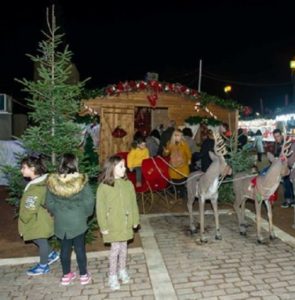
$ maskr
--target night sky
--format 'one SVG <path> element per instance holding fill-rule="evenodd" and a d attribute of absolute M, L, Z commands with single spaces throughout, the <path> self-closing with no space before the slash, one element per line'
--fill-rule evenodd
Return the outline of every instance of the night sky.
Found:
<path fill-rule="evenodd" d="M 55 2 L 57 22 L 65 33 L 65 40 L 74 54 L 73 61 L 79 70 L 81 79 L 92 77 L 86 87 L 99 88 L 118 81 L 144 79 L 146 72 L 151 71 L 159 73 L 160 81 L 179 82 L 197 89 L 197 83 L 199 59 L 203 59 L 202 91 L 224 97 L 223 87 L 228 83 L 232 85 L 233 91 L 231 97 L 243 104 L 259 108 L 259 98 L 263 98 L 264 106 L 272 108 L 278 105 L 283 105 L 286 93 L 291 99 L 291 73 L 288 61 L 295 55 L 295 19 L 292 1 L 245 0 L 241 1 L 199 1 L 195 0 L 163 1 L 87 1 L 32 1 L 7 1 L 8 8 L 1 7 L 0 30 L 1 41 L 0 54 L 0 92 L 10 94 L 19 100 L 22 96 L 21 85 L 15 82 L 13 78 L 23 78 L 32 79 L 33 73 L 32 63 L 25 53 L 36 54 L 38 42 L 42 39 L 41 29 L 45 28 L 46 7 Z"/>

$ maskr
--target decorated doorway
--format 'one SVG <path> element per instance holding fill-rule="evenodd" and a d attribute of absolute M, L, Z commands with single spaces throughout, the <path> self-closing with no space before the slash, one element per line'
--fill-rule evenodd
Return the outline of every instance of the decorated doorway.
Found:
<path fill-rule="evenodd" d="M 146 137 L 147 136 L 148 136 L 152 128 L 151 127 L 151 110 L 153 110 L 149 107 L 136 107 L 135 110 L 134 124 L 134 128 L 135 132 L 140 132 L 142 136 Z"/>

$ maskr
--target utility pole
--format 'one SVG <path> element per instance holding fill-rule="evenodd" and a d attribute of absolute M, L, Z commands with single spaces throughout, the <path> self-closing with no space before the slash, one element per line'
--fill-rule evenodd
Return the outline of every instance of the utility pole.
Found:
<path fill-rule="evenodd" d="M 285 94 L 285 106 L 288 106 L 289 102 L 289 99 L 288 94 Z"/>
<path fill-rule="evenodd" d="M 202 71 L 202 61 L 200 58 L 199 63 L 199 70 L 198 85 L 198 93 L 202 92 L 201 91 L 201 85 Z"/>
<path fill-rule="evenodd" d="M 260 112 L 262 116 L 264 113 L 263 99 L 264 98 L 260 98 Z"/>

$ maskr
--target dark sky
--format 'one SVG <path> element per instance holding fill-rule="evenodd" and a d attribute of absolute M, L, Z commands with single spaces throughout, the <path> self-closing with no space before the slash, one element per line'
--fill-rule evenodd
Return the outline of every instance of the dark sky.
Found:
<path fill-rule="evenodd" d="M 147 71 L 154 71 L 159 73 L 161 81 L 178 82 L 196 88 L 199 59 L 203 59 L 202 91 L 223 96 L 223 88 L 227 80 L 233 87 L 232 97 L 243 104 L 247 104 L 258 107 L 259 98 L 263 97 L 265 106 L 273 107 L 284 103 L 285 94 L 291 94 L 291 75 L 288 61 L 295 55 L 295 22 L 293 1 L 248 0 L 238 1 L 199 1 L 195 0 L 161 1 L 90 1 L 86 0 L 78 1 L 29 1 L 7 1 L 8 8 L 1 7 L 0 30 L 1 44 L 0 51 L 0 91 L 21 98 L 21 86 L 14 81 L 14 77 L 31 79 L 33 74 L 32 62 L 25 56 L 26 52 L 35 55 L 38 43 L 42 38 L 41 29 L 45 29 L 46 6 L 56 2 L 57 21 L 66 34 L 66 41 L 74 54 L 73 59 L 78 68 L 81 78 L 92 77 L 87 87 L 96 88 L 120 81 L 142 79 Z"/>

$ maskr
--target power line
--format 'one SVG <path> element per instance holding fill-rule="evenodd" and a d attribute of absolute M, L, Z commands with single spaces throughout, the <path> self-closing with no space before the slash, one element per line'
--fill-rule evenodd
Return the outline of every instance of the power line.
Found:
<path fill-rule="evenodd" d="M 220 76 L 206 71 L 207 72 L 203 72 L 203 77 L 217 81 L 239 85 L 258 87 L 263 87 L 280 86 L 284 86 L 291 85 L 291 81 L 287 82 L 277 83 L 259 83 L 245 82 L 232 80 L 226 79 L 221 78 Z M 204 74 L 205 73 L 207 74 Z"/>
<path fill-rule="evenodd" d="M 227 79 L 222 76 L 221 76 L 207 71 L 203 71 L 202 73 L 202 77 L 212 80 L 220 82 L 236 84 L 236 85 L 252 87 L 266 87 L 285 86 L 289 86 L 293 83 L 290 81 L 286 82 L 274 83 L 259 83 L 249 82 L 239 81 Z M 177 75 L 169 79 L 169 81 L 173 81 L 182 79 L 187 78 L 188 80 L 190 79 L 193 81 L 195 81 L 196 72 L 195 71 L 191 71 L 181 74 Z"/>

